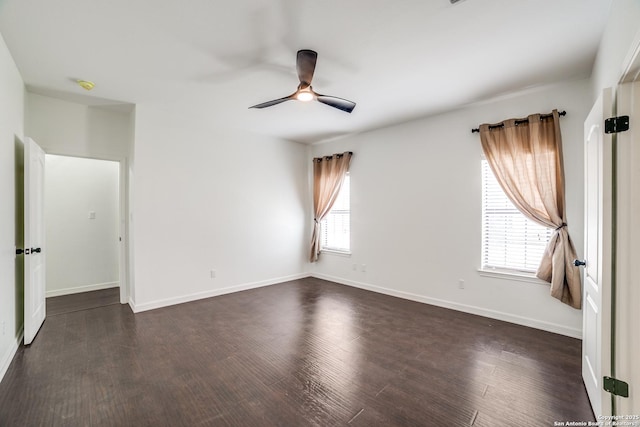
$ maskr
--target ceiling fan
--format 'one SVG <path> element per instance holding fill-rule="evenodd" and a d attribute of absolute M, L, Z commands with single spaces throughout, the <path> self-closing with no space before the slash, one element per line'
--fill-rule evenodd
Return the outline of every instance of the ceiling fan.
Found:
<path fill-rule="evenodd" d="M 317 52 L 306 49 L 297 51 L 297 72 L 300 83 L 296 92 L 286 97 L 269 101 L 249 107 L 250 108 L 263 108 L 273 106 L 289 100 L 297 100 L 305 102 L 314 100 L 349 113 L 351 113 L 356 104 L 348 100 L 332 96 L 316 93 L 312 88 L 311 83 L 315 69 L 317 58 Z"/>

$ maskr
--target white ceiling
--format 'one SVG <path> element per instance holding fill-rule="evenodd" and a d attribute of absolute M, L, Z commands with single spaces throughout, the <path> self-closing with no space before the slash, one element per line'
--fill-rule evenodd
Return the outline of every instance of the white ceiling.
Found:
<path fill-rule="evenodd" d="M 214 123 L 308 143 L 403 122 L 522 89 L 580 77 L 589 76 L 612 0 L 467 0 L 451 5 L 449 0 L 243 0 L 226 1 L 206 0 L 171 1 L 167 0 L 0 0 L 0 30 L 30 91 L 96 105 L 188 102 L 202 107 Z M 261 110 L 247 108 L 252 105 L 291 94 L 296 89 L 295 52 L 302 47 L 318 51 L 318 61 L 313 84 L 315 91 L 352 100 L 358 104 L 351 115 L 319 103 L 288 102 Z M 93 80 L 97 86 L 90 94 L 74 84 L 76 79 Z"/>

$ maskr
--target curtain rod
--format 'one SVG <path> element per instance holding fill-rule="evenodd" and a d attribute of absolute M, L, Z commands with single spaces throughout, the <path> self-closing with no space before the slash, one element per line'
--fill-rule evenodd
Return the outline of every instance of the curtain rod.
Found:
<path fill-rule="evenodd" d="M 526 123 L 528 122 L 527 118 L 522 120 L 516 120 L 515 124 L 521 124 Z M 489 129 L 504 127 L 504 124 L 497 124 L 499 125 L 495 125 L 489 126 Z M 540 116 L 542 120 L 542 118 L 546 118 L 550 117 L 554 114 L 552 113 L 548 114 L 544 114 Z M 473 133 L 480 132 L 480 128 L 475 128 L 470 131 Z M 559 116 L 564 116 L 567 114 L 564 110 L 560 112 L 559 111 Z"/>
<path fill-rule="evenodd" d="M 323 156 L 314 158 L 313 161 L 321 161 L 324 159 L 332 159 L 334 155 L 335 156 L 339 158 L 345 155 L 346 154 L 353 155 L 353 152 L 349 151 L 342 153 L 335 153 L 331 155 Z"/>

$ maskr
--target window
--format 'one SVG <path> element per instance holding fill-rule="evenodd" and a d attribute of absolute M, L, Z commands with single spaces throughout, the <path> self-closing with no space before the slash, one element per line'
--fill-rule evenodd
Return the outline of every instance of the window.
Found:
<path fill-rule="evenodd" d="M 523 273 L 535 273 L 539 265 L 545 249 L 553 230 L 535 223 L 524 216 L 509 200 L 498 183 L 487 161 L 482 159 L 482 232 L 482 270 L 502 270 L 508 272 Z"/>
<path fill-rule="evenodd" d="M 345 252 L 350 252 L 350 177 L 348 172 L 341 187 L 340 192 L 331 210 L 321 222 L 321 248 L 325 250 Z"/>

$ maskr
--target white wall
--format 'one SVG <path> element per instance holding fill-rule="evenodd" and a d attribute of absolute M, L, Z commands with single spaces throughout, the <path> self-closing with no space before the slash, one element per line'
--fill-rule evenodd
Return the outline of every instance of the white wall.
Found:
<path fill-rule="evenodd" d="M 119 166 L 118 162 L 51 155 L 47 155 L 45 171 L 46 253 L 47 270 L 46 275 L 47 296 L 56 296 L 108 288 L 118 286 L 119 276 L 119 211 Z M 94 219 L 89 218 L 91 211 L 95 214 Z"/>
<path fill-rule="evenodd" d="M 138 311 L 304 276 L 307 237 L 307 146 L 239 131 L 224 130 L 213 124 L 206 105 L 193 105 L 186 102 L 169 106 L 140 104 L 136 108 L 134 221 L 135 289 L 132 305 Z M 216 269 L 216 277 L 212 279 L 209 272 Z"/>
<path fill-rule="evenodd" d="M 632 115 L 630 132 L 621 137 L 622 141 L 619 146 L 619 156 L 628 156 L 619 160 L 620 170 L 618 174 L 618 231 L 619 235 L 618 246 L 617 282 L 616 339 L 615 372 L 611 375 L 630 384 L 630 398 L 616 398 L 617 414 L 637 414 L 640 409 L 640 400 L 636 392 L 640 386 L 640 372 L 636 350 L 640 345 L 640 335 L 637 320 L 637 311 L 640 304 L 640 292 L 637 292 L 637 284 L 634 245 L 625 241 L 638 227 L 638 213 L 632 209 L 625 212 L 622 208 L 632 206 L 634 191 L 637 195 L 637 184 L 633 179 L 632 167 L 629 159 L 633 157 L 634 150 L 633 143 L 638 144 L 638 139 L 629 141 L 636 133 Z M 604 88 L 611 87 L 615 88 L 632 59 L 632 55 L 640 43 L 640 3 L 636 0 L 614 0 L 612 4 L 611 15 L 607 23 L 594 68 L 593 79 L 593 99 L 597 98 Z M 628 110 L 620 111 L 616 114 L 629 114 Z"/>
<path fill-rule="evenodd" d="M 640 41 L 640 0 L 613 0 L 610 13 L 600 45 L 592 73 L 593 100 L 599 96 L 604 88 L 615 87 L 618 83 L 624 69 L 628 64 L 632 51 Z"/>
<path fill-rule="evenodd" d="M 19 344 L 23 323 L 23 294 L 22 283 L 16 279 L 16 272 L 21 264 L 16 261 L 15 250 L 17 239 L 17 226 L 20 221 L 20 215 L 16 213 L 16 185 L 20 180 L 16 173 L 16 139 L 23 140 L 24 83 L 1 35 L 0 36 L 0 201 L 0 366 L 0 379 L 3 377 Z"/>
<path fill-rule="evenodd" d="M 33 93 L 27 93 L 27 111 L 25 123 L 25 132 L 32 138 L 48 153 L 80 157 L 87 157 L 114 160 L 126 158 L 132 143 L 131 138 L 131 130 L 133 117 L 133 113 L 115 111 L 95 106 L 90 106 L 62 100 Z"/>
<path fill-rule="evenodd" d="M 589 106 L 589 80 L 581 80 L 538 89 L 510 97 L 328 143 L 313 146 L 312 157 L 350 150 L 354 152 L 351 169 L 352 221 L 352 257 L 323 254 L 319 262 L 311 267 L 314 275 L 344 283 L 528 325 L 573 336 L 581 336 L 582 313 L 549 296 L 549 285 L 482 276 L 477 271 L 480 264 L 481 230 L 481 150 L 479 136 L 470 130 L 483 122 L 497 122 L 510 117 L 522 117 L 535 112 L 549 112 L 554 108 L 568 111 L 561 123 L 564 148 L 569 232 L 580 255 L 583 247 L 583 173 L 582 128 Z M 465 280 L 465 289 L 458 289 L 459 279 Z M 366 272 L 362 272 L 362 264 L 366 264 Z"/>

